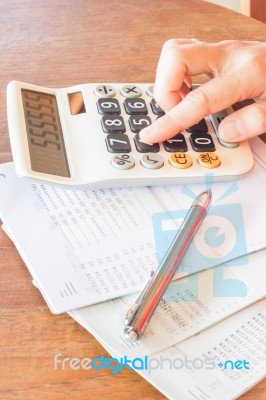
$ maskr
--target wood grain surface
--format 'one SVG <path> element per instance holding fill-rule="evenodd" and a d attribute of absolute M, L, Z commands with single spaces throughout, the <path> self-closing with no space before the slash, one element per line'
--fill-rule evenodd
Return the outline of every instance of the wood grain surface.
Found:
<path fill-rule="evenodd" d="M 163 42 L 169 38 L 186 37 L 215 41 L 226 39 L 266 40 L 265 24 L 200 0 L 74 0 L 0 0 L 0 163 L 12 160 L 8 136 L 6 112 L 6 87 L 8 82 L 14 79 L 47 86 L 56 87 L 92 82 L 153 82 L 157 62 Z M 1 359 L 0 364 L 0 396 L 1 400 L 76 399 L 148 399 L 161 400 L 166 398 L 133 371 L 124 370 L 114 377 L 110 371 L 75 371 L 71 370 L 55 371 L 53 364 L 54 356 L 59 353 L 66 357 L 93 358 L 108 354 L 96 340 L 67 315 L 52 315 L 37 289 L 33 287 L 30 275 L 12 243 L 0 229 L 0 311 L 1 315 L 0 332 Z M 262 400 L 266 398 L 266 384 L 264 380 L 240 398 L 244 400 Z"/>

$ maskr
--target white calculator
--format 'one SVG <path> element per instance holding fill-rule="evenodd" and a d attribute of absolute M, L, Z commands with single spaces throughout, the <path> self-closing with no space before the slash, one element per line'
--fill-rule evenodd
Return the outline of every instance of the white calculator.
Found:
<path fill-rule="evenodd" d="M 221 180 L 235 179 L 252 169 L 254 162 L 248 142 L 234 143 L 223 142 L 219 136 L 218 129 L 219 123 L 232 110 L 228 109 L 207 117 L 183 132 L 179 132 L 171 139 L 159 144 L 146 144 L 139 139 L 139 131 L 164 114 L 153 97 L 153 84 L 90 83 L 64 88 L 48 88 L 12 80 L 7 87 L 7 104 L 9 132 L 13 158 L 17 174 L 23 177 L 28 177 L 69 187 L 96 188 L 143 185 L 173 184 L 205 181 L 207 174 L 212 174 L 214 179 Z"/>

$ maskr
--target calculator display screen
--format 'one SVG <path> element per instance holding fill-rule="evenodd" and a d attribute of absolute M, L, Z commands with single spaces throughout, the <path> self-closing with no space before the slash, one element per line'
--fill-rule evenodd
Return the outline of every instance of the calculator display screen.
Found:
<path fill-rule="evenodd" d="M 23 89 L 21 91 L 23 104 L 26 127 L 31 166 L 32 170 L 38 172 L 65 177 L 70 177 L 69 167 L 66 154 L 63 134 L 57 105 L 56 96 L 52 94 Z"/>

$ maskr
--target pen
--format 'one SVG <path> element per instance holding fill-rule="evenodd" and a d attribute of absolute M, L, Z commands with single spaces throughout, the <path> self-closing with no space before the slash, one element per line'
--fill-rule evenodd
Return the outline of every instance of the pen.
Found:
<path fill-rule="evenodd" d="M 144 331 L 149 320 L 159 303 L 164 293 L 171 281 L 175 271 L 180 263 L 182 258 L 194 235 L 201 223 L 206 213 L 211 200 L 211 190 L 205 190 L 197 196 L 188 211 L 181 225 L 160 265 L 156 271 L 151 273 L 151 277 L 146 285 L 126 314 L 124 334 L 126 338 L 133 341 L 138 339 Z"/>

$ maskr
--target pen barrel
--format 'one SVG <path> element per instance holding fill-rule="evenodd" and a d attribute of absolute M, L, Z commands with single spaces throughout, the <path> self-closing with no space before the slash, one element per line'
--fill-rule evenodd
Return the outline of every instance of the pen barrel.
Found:
<path fill-rule="evenodd" d="M 164 293 L 173 277 L 177 267 L 180 263 L 184 254 L 207 211 L 211 196 L 209 192 L 206 191 L 197 197 L 190 208 L 180 228 L 174 238 L 167 252 L 160 265 L 152 277 L 147 288 L 147 289 L 141 297 L 141 304 L 139 304 L 135 311 L 127 322 L 127 326 L 126 329 L 136 338 L 144 331 L 145 327 L 164 294 Z"/>

